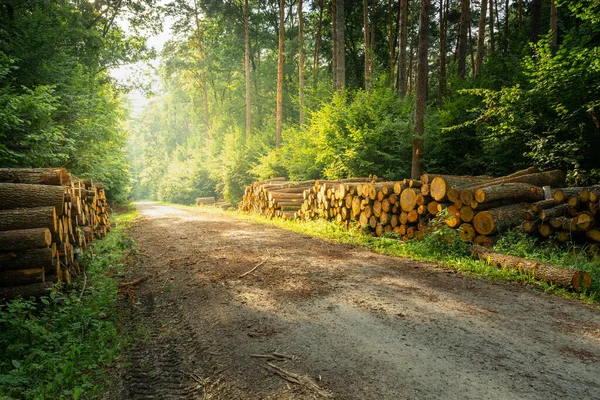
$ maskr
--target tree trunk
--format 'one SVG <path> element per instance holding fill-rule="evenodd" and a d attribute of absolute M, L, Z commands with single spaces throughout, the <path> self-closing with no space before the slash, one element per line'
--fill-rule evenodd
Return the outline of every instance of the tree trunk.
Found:
<path fill-rule="evenodd" d="M 487 13 L 487 0 L 481 1 L 480 16 L 478 35 L 477 54 L 476 58 L 475 75 L 476 77 L 480 75 L 481 69 L 483 63 L 485 36 L 485 29 Z"/>
<path fill-rule="evenodd" d="M 414 120 L 415 122 L 412 159 L 411 178 L 417 180 L 422 175 L 422 157 L 424 126 L 428 76 L 428 40 L 429 10 L 430 0 L 420 0 L 419 46 L 418 49 L 418 68 Z"/>
<path fill-rule="evenodd" d="M 393 90 L 394 86 L 394 70 L 395 72 L 394 58 L 395 54 L 394 49 L 394 34 L 393 17 L 393 13 L 392 0 L 388 0 L 388 6 L 387 10 L 388 14 L 388 32 L 389 52 L 390 74 L 390 89 Z"/>
<path fill-rule="evenodd" d="M 509 25 L 509 15 L 510 11 L 509 6 L 509 0 L 505 0 L 505 8 L 504 29 L 504 41 L 503 39 L 504 46 L 503 50 L 505 54 L 508 52 L 508 45 Z"/>
<path fill-rule="evenodd" d="M 335 49 L 336 53 L 336 63 L 335 86 L 335 91 L 342 89 L 345 85 L 345 23 L 344 0 L 335 0 L 336 5 L 335 9 L 336 15 L 336 45 Z"/>
<path fill-rule="evenodd" d="M 324 6 L 323 4 L 323 0 L 318 0 L 318 23 L 317 28 L 315 48 L 313 66 L 313 87 L 317 89 L 318 85 L 319 61 L 320 56 L 321 36 L 322 29 L 323 11 Z"/>
<path fill-rule="evenodd" d="M 375 0 L 371 0 L 371 23 L 370 21 L 371 29 L 370 39 L 369 62 L 369 79 L 372 84 L 373 78 L 374 60 L 375 50 L 375 23 L 376 25 L 375 16 Z"/>
<path fill-rule="evenodd" d="M 244 0 L 244 17 L 245 39 L 245 72 L 246 104 L 246 137 L 248 138 L 251 134 L 251 93 L 250 70 L 250 49 L 249 26 L 249 0 Z"/>
<path fill-rule="evenodd" d="M 468 36 L 468 31 L 470 28 L 470 0 L 461 0 L 461 15 L 458 39 L 458 47 L 457 56 L 458 60 L 457 65 L 457 74 L 460 79 L 465 79 L 466 73 L 467 40 Z"/>
<path fill-rule="evenodd" d="M 23 269 L 45 267 L 50 268 L 55 264 L 55 260 L 52 248 L 43 248 L 39 249 L 28 249 L 27 251 L 17 252 L 6 252 L 0 253 L 0 270 L 11 269 Z"/>
<path fill-rule="evenodd" d="M 46 206 L 47 207 L 25 208 L 20 208 L 0 211 L 0 231 L 14 230 L 18 229 L 47 228 L 54 232 L 57 230 L 57 217 L 55 208 Z"/>
<path fill-rule="evenodd" d="M 298 0 L 298 42 L 299 76 L 299 108 L 300 106 L 299 114 L 299 118 L 300 126 L 304 124 L 305 117 L 304 108 L 304 61 L 303 38 L 303 19 L 302 0 Z"/>
<path fill-rule="evenodd" d="M 475 245 L 471 249 L 471 253 L 474 259 L 481 260 L 500 268 L 508 268 L 522 271 L 533 276 L 537 279 L 554 284 L 567 287 L 572 286 L 577 292 L 590 288 L 593 281 L 587 272 L 558 267 L 553 265 L 514 256 L 506 255 L 491 251 L 484 247 Z"/>
<path fill-rule="evenodd" d="M 399 46 L 400 46 L 399 52 L 398 69 L 399 73 L 398 74 L 399 77 L 398 82 L 399 97 L 403 99 L 407 92 L 407 56 L 406 52 L 407 48 L 407 36 L 408 14 L 408 0 L 399 0 L 401 3 L 400 30 Z"/>
<path fill-rule="evenodd" d="M 52 234 L 48 228 L 34 228 L 30 229 L 24 229 L 5 231 L 0 231 L 0 251 L 17 251 L 49 247 L 52 242 Z"/>
<path fill-rule="evenodd" d="M 556 46 L 557 44 L 558 32 L 558 20 L 556 0 L 550 0 L 551 5 L 551 9 L 550 28 L 552 32 L 552 46 Z"/>
<path fill-rule="evenodd" d="M 0 182 L 11 183 L 33 184 L 50 185 L 59 185 L 57 186 L 70 185 L 71 180 L 70 175 L 64 168 L 0 168 Z"/>
<path fill-rule="evenodd" d="M 473 43 L 472 32 L 471 28 L 469 25 L 468 35 L 469 45 L 469 49 L 471 65 L 471 75 L 473 75 L 475 70 L 475 66 L 474 49 Z"/>
<path fill-rule="evenodd" d="M 278 50 L 278 63 L 276 105 L 276 148 L 280 148 L 282 139 L 282 123 L 283 109 L 282 111 L 283 103 L 283 83 L 284 61 L 284 24 L 285 2 L 284 0 L 280 0 L 279 32 L 278 39 L 279 43 Z"/>
<path fill-rule="evenodd" d="M 513 228 L 522 222 L 521 213 L 529 207 L 524 204 L 512 204 L 505 206 L 491 209 L 477 213 L 473 220 L 473 226 L 478 233 L 482 235 L 488 235 L 495 234 L 496 232 Z"/>
<path fill-rule="evenodd" d="M 368 8 L 368 0 L 363 0 L 363 22 L 364 44 L 364 74 L 365 88 L 367 91 L 370 87 L 369 68 L 370 64 L 369 61 L 369 57 L 370 53 L 369 48 L 370 41 L 369 40 L 369 31 Z"/>
<path fill-rule="evenodd" d="M 530 42 L 534 42 L 534 43 L 538 41 L 541 29 L 542 19 L 542 0 L 532 0 L 531 5 L 531 13 L 530 36 Z"/>
<path fill-rule="evenodd" d="M 201 72 L 201 84 L 203 96 L 203 113 L 205 129 L 205 138 L 209 140 L 209 133 L 210 129 L 209 124 L 208 101 L 207 87 L 206 80 L 206 73 L 204 70 L 204 66 Z M 199 55 L 199 60 L 202 62 L 205 58 L 204 49 L 202 44 L 202 40 L 201 29 L 198 10 L 196 0 L 194 2 L 194 14 L 195 22 L 196 26 L 197 44 Z"/>
<path fill-rule="evenodd" d="M 446 19 L 449 0 L 441 0 L 440 9 L 440 13 L 439 17 L 440 21 L 440 52 L 439 59 L 440 65 L 438 95 L 438 101 L 441 105 L 446 92 L 446 45 L 447 47 L 446 38 L 446 30 L 447 23 Z"/>
<path fill-rule="evenodd" d="M 506 200 L 508 199 L 514 202 L 529 201 L 539 201 L 544 199 L 544 194 L 542 188 L 538 186 L 533 186 L 526 183 L 505 183 L 482 188 L 475 191 L 475 200 L 479 203 L 488 203 L 501 200 Z"/>
<path fill-rule="evenodd" d="M 337 80 L 337 22 L 337 14 L 336 7 L 337 0 L 331 0 L 332 14 L 332 73 L 333 87 L 335 92 L 335 88 Z"/>
<path fill-rule="evenodd" d="M 523 0 L 518 0 L 518 27 L 520 31 L 523 27 Z"/>
<path fill-rule="evenodd" d="M 52 206 L 56 208 L 57 215 L 63 215 L 65 187 L 59 186 L 10 183 L 0 183 L 0 209 L 27 208 L 46 206 Z"/>
<path fill-rule="evenodd" d="M 489 19 L 490 41 L 490 52 L 491 54 L 495 53 L 495 43 L 494 14 L 494 0 L 489 0 Z M 484 1 L 486 0 L 481 0 Z"/>

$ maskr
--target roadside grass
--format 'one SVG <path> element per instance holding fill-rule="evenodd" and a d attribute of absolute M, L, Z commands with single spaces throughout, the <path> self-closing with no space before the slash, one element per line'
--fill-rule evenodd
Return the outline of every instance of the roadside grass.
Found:
<path fill-rule="evenodd" d="M 38 301 L 18 299 L 0 305 L 0 348 L 3 355 L 0 359 L 0 399 L 85 399 L 96 398 L 106 389 L 107 367 L 119 357 L 128 342 L 128 337 L 121 334 L 118 323 L 120 311 L 117 307 L 117 288 L 115 274 L 124 269 L 124 258 L 136 249 L 126 232 L 137 213 L 132 207 L 122 214 L 110 216 L 114 227 L 106 237 L 93 243 L 92 247 L 94 256 L 87 255 L 80 262 L 87 274 L 69 288 L 54 288 Z"/>
<path fill-rule="evenodd" d="M 512 231 L 506 232 L 501 235 L 494 249 L 499 252 L 549 263 L 566 268 L 584 270 L 591 275 L 593 284 L 589 291 L 576 293 L 571 290 L 534 279 L 532 276 L 512 269 L 500 269 L 485 262 L 472 259 L 469 254 L 469 245 L 461 241 L 457 231 L 442 224 L 430 226 L 431 232 L 422 240 L 415 239 L 405 242 L 391 233 L 379 238 L 368 235 L 365 231 L 356 228 L 347 230 L 337 223 L 320 220 L 314 221 L 306 221 L 271 219 L 257 215 L 205 206 L 183 206 L 192 209 L 203 209 L 240 219 L 278 227 L 329 241 L 353 245 L 370 249 L 378 253 L 392 256 L 405 257 L 417 260 L 434 262 L 443 267 L 455 269 L 474 277 L 500 281 L 518 283 L 532 286 L 535 291 L 551 292 L 568 298 L 578 298 L 588 303 L 598 305 L 600 301 L 600 257 L 587 252 L 583 249 L 577 249 L 566 246 L 558 246 L 547 243 L 539 243 L 537 239 L 529 235 Z"/>

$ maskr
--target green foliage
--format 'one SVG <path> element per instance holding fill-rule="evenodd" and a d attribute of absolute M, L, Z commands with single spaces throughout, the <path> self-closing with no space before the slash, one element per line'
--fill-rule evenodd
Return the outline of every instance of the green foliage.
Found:
<path fill-rule="evenodd" d="M 84 260 L 87 276 L 83 290 L 76 288 L 70 292 L 56 287 L 39 301 L 19 299 L 0 305 L 0 346 L 3 356 L 0 362 L 0 396 L 4 399 L 33 399 L 52 398 L 69 399 L 90 398 L 100 395 L 105 387 L 107 366 L 118 358 L 127 339 L 119 334 L 117 320 L 118 316 L 116 282 L 106 274 L 108 270 L 116 271 L 121 268 L 124 255 L 134 250 L 125 230 L 135 213 L 130 213 L 116 218 L 116 227 L 107 237 L 93 245 L 95 257 Z"/>

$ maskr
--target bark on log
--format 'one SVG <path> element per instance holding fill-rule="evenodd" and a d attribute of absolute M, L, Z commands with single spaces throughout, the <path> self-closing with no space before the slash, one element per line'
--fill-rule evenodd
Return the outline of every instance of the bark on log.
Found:
<path fill-rule="evenodd" d="M 515 204 L 491 209 L 477 213 L 473 220 L 473 226 L 478 233 L 482 235 L 490 235 L 502 230 L 512 228 L 518 225 L 522 222 L 521 215 L 524 209 L 528 208 L 528 204 L 524 203 L 522 204 Z"/>
<path fill-rule="evenodd" d="M 196 205 L 205 204 L 214 204 L 216 201 L 215 197 L 203 197 L 201 198 L 197 198 L 195 199 L 195 203 Z"/>
<path fill-rule="evenodd" d="M 514 202 L 531 201 L 539 201 L 544 199 L 544 194 L 541 187 L 533 186 L 526 183 L 505 183 L 492 186 L 488 186 L 475 190 L 475 200 L 479 203 L 488 203 L 503 200 L 510 200 Z"/>
<path fill-rule="evenodd" d="M 51 229 L 52 232 L 56 232 L 57 228 L 57 219 L 55 207 L 20 208 L 7 210 L 0 210 L 0 231 L 37 228 L 46 228 Z"/>
<path fill-rule="evenodd" d="M 53 248 L 44 248 L 42 249 L 30 249 L 26 251 L 16 252 L 6 252 L 0 253 L 0 270 L 9 269 L 21 269 L 45 267 L 50 268 L 55 264 L 55 259 L 53 255 Z"/>
<path fill-rule="evenodd" d="M 26 208 L 30 208 L 46 206 L 52 206 L 56 208 L 56 212 L 59 216 L 63 214 L 64 196 L 66 188 L 61 186 L 9 183 L 0 183 L 0 209 Z"/>
<path fill-rule="evenodd" d="M 13 230 L 0 232 L 0 251 L 12 251 L 27 250 L 35 248 L 42 248 L 49 247 L 52 242 L 52 235 L 49 229 L 45 228 L 35 228 L 33 229 Z"/>
<path fill-rule="evenodd" d="M 554 207 L 560 204 L 559 203 L 559 202 L 554 199 L 549 199 L 547 200 L 543 200 L 536 202 L 531 205 L 531 210 L 536 213 L 540 213 L 543 210 Z"/>
<path fill-rule="evenodd" d="M 0 270 L 0 286 L 3 287 L 26 285 L 34 283 L 38 283 L 45 282 L 44 268 L 28 268 L 30 269 L 6 270 Z"/>
<path fill-rule="evenodd" d="M 33 184 L 65 186 L 70 184 L 70 174 L 63 168 L 0 168 L 0 182 L 11 183 Z"/>
<path fill-rule="evenodd" d="M 569 208 L 568 204 L 561 204 L 558 206 L 547 209 L 542 210 L 539 215 L 540 215 L 540 219 L 544 221 L 553 218 L 557 217 L 564 216 Z"/>
<path fill-rule="evenodd" d="M 563 188 L 554 190 L 552 195 L 553 197 L 559 204 L 567 201 L 568 198 L 572 196 L 577 196 L 582 189 L 585 189 L 582 187 L 569 187 L 567 188 Z"/>
<path fill-rule="evenodd" d="M 0 299 L 11 300 L 18 298 L 28 299 L 32 298 L 36 298 L 49 295 L 51 289 L 58 279 L 56 275 L 46 276 L 46 281 L 42 283 L 37 283 L 19 286 L 9 287 L 0 287 Z"/>
<path fill-rule="evenodd" d="M 586 272 L 562 268 L 549 264 L 494 252 L 484 247 L 475 245 L 471 247 L 471 253 L 474 259 L 485 261 L 497 267 L 520 270 L 529 274 L 536 278 L 556 285 L 568 287 L 572 286 L 577 292 L 590 288 L 592 283 L 590 275 Z"/>

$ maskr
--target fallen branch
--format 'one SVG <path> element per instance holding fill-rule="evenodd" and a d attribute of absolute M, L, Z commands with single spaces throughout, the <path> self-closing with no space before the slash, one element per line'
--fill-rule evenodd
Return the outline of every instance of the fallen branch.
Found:
<path fill-rule="evenodd" d="M 121 288 L 137 285 L 149 279 L 149 276 L 144 276 L 146 277 L 139 278 L 132 281 L 126 282 L 122 282 L 118 283 L 118 287 Z"/>
<path fill-rule="evenodd" d="M 267 260 L 268 259 L 265 259 L 259 263 L 250 270 L 240 275 L 238 278 L 242 278 L 247 275 L 251 273 L 257 269 L 259 267 L 264 264 Z"/>
<path fill-rule="evenodd" d="M 309 378 L 305 376 L 298 375 L 285 370 L 271 363 L 267 362 L 264 368 L 270 371 L 284 379 L 290 382 L 307 387 L 313 391 L 320 396 L 325 398 L 329 398 L 330 394 L 315 383 Z"/>

